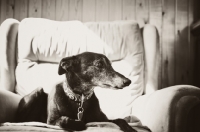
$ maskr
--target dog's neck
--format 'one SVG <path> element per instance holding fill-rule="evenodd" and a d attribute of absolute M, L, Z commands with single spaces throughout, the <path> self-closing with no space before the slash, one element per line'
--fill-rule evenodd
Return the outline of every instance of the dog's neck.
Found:
<path fill-rule="evenodd" d="M 72 88 L 71 88 L 67 82 L 68 81 L 64 81 L 63 83 L 63 87 L 66 94 L 70 99 L 76 101 L 81 102 L 81 101 L 85 102 L 85 101 L 90 99 L 94 92 L 94 90 L 92 89 L 86 94 L 80 94 L 73 92 Z"/>

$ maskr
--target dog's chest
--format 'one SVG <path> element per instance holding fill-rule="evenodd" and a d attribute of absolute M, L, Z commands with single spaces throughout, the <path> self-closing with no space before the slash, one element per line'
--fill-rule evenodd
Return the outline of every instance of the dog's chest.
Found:
<path fill-rule="evenodd" d="M 87 119 L 87 115 L 93 113 L 94 111 L 93 112 L 93 107 L 91 107 L 91 106 L 87 101 L 82 104 L 82 107 L 81 104 L 80 106 L 81 102 L 74 101 L 69 99 L 66 99 L 66 103 L 62 102 L 64 103 L 60 104 L 60 109 L 61 107 L 60 111 L 62 114 L 63 115 L 69 117 L 73 119 L 81 120 L 85 120 L 86 117 Z"/>
<path fill-rule="evenodd" d="M 73 119 L 78 119 L 78 115 L 81 111 L 84 118 L 85 113 L 89 112 L 88 111 L 88 108 L 90 108 L 91 110 L 90 103 L 92 101 L 88 100 L 84 101 L 81 107 L 81 101 L 77 101 L 73 100 L 69 97 L 66 94 L 62 89 L 58 88 L 57 89 L 55 95 L 55 101 L 58 108 L 59 113 L 63 116 L 65 116 L 69 117 Z"/>
<path fill-rule="evenodd" d="M 56 110 L 57 108 L 58 115 L 62 116 L 66 116 L 72 119 L 78 119 L 79 108 L 80 106 L 80 101 L 75 101 L 71 99 L 66 94 L 62 86 L 63 85 L 57 85 L 57 87 L 51 93 L 49 96 L 49 100 L 53 100 L 55 102 L 52 104 L 56 105 Z M 87 122 L 91 121 L 95 121 L 96 117 L 101 110 L 100 109 L 98 100 L 95 94 L 93 93 L 90 99 L 84 101 L 82 107 L 83 107 L 82 120 L 82 121 Z"/>

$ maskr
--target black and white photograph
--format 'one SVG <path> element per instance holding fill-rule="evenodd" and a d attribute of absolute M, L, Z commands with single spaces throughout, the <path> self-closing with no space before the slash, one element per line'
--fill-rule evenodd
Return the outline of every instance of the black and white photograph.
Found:
<path fill-rule="evenodd" d="M 200 132 L 200 0 L 0 0 L 0 131 L 9 132 L 85 132 Z"/>

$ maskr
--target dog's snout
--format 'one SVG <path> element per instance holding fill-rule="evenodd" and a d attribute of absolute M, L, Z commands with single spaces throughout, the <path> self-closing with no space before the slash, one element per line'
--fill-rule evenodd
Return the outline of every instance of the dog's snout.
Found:
<path fill-rule="evenodd" d="M 127 79 L 126 79 L 123 81 L 124 85 L 125 86 L 129 86 L 131 84 L 131 80 Z"/>

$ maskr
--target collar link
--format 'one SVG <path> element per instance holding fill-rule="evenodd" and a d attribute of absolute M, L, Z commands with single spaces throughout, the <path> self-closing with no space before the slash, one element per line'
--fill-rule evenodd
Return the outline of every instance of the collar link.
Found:
<path fill-rule="evenodd" d="M 83 94 L 81 95 L 74 93 L 70 88 L 67 82 L 65 81 L 64 80 L 63 86 L 65 93 L 70 99 L 78 102 L 83 102 L 81 101 L 85 102 L 85 101 L 90 99 L 93 94 L 93 90 L 91 90 L 89 94 L 85 96 Z"/>

